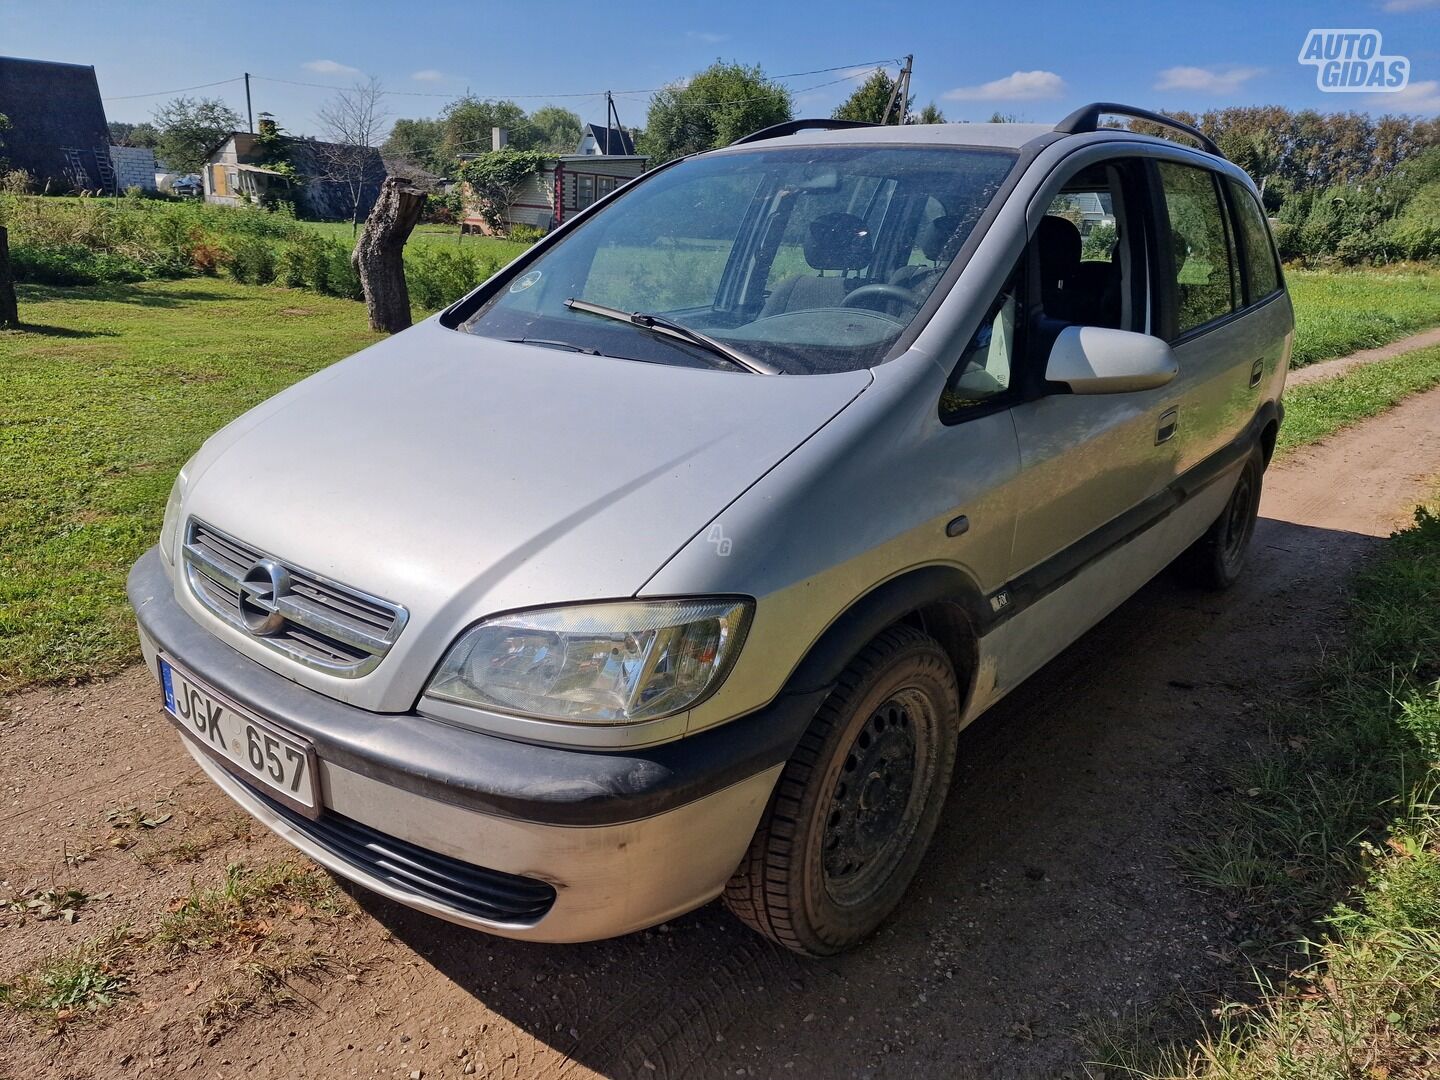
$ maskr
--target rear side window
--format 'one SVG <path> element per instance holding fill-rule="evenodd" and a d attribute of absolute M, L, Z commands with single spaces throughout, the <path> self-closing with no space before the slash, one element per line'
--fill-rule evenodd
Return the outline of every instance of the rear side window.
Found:
<path fill-rule="evenodd" d="M 1276 259 L 1270 234 L 1260 208 L 1253 195 L 1240 184 L 1227 179 L 1238 222 L 1243 259 L 1247 277 L 1249 303 L 1255 303 L 1273 294 L 1281 286 Z"/>
<path fill-rule="evenodd" d="M 1239 272 L 1232 259 L 1226 216 L 1214 175 L 1206 169 L 1163 161 L 1158 167 L 1170 229 L 1177 316 L 1177 332 L 1182 333 L 1228 314 L 1239 304 L 1235 286 Z"/>

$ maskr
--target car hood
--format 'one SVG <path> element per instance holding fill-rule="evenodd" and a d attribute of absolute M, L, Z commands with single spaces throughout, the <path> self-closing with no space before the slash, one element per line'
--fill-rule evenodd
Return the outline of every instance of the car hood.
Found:
<path fill-rule="evenodd" d="M 533 605 L 630 596 L 733 499 L 856 398 L 871 381 L 869 372 L 793 377 L 664 366 L 502 342 L 452 331 L 433 319 L 314 375 L 241 417 L 209 441 L 188 469 L 184 511 L 281 560 L 407 607 L 410 621 L 387 660 L 362 680 L 341 680 L 302 668 L 222 625 L 215 629 L 248 655 L 305 683 L 369 708 L 410 707 L 435 662 L 462 627 L 490 613 Z M 205 613 L 179 588 L 192 613 Z"/>

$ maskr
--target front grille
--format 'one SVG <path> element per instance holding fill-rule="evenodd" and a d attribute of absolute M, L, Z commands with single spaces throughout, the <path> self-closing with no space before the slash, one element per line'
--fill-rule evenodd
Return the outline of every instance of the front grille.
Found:
<path fill-rule="evenodd" d="M 251 789 L 252 794 L 307 838 L 346 863 L 404 893 L 429 900 L 473 917 L 499 923 L 531 925 L 548 913 L 556 898 L 555 888 L 546 882 L 473 865 L 411 844 L 328 810 L 317 820 L 309 819 Z"/>
<path fill-rule="evenodd" d="M 339 676 L 356 677 L 373 669 L 390 649 L 405 624 L 407 613 L 403 608 L 276 559 L 194 517 L 189 520 L 183 552 L 189 586 L 200 601 L 222 619 L 270 647 L 305 664 Z"/>

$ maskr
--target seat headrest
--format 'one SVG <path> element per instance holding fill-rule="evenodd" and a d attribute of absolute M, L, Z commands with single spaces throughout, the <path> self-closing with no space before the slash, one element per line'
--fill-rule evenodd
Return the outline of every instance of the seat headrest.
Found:
<path fill-rule="evenodd" d="M 817 270 L 850 270 L 863 268 L 870 262 L 872 247 L 867 228 L 862 219 L 849 213 L 837 212 L 819 216 L 810 224 L 809 233 L 804 244 L 804 255 L 809 266 Z"/>
<path fill-rule="evenodd" d="M 1080 232 L 1076 225 L 1067 219 L 1047 214 L 1041 221 L 1036 234 L 1036 242 L 1042 277 L 1047 280 L 1062 280 L 1069 277 L 1078 267 L 1081 260 L 1083 243 Z"/>
<path fill-rule="evenodd" d="M 938 261 L 944 253 L 946 246 L 965 221 L 960 215 L 942 215 L 928 222 L 921 230 L 918 245 L 925 257 L 933 262 Z"/>

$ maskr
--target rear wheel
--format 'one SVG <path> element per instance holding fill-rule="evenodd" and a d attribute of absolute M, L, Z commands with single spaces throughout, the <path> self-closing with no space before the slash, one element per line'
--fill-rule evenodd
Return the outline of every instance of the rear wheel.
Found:
<path fill-rule="evenodd" d="M 786 947 L 808 956 L 842 951 L 872 933 L 901 900 L 934 833 L 952 773 L 958 727 L 958 689 L 951 661 L 933 639 L 911 627 L 895 626 L 878 635 L 845 669 L 784 769 L 751 846 L 726 890 L 726 905 L 748 925 Z"/>
<path fill-rule="evenodd" d="M 1262 453 L 1257 447 L 1245 462 L 1225 509 L 1199 540 L 1181 556 L 1181 565 L 1188 579 L 1198 586 L 1217 591 L 1229 588 L 1238 578 L 1243 569 L 1258 515 L 1265 463 Z"/>

